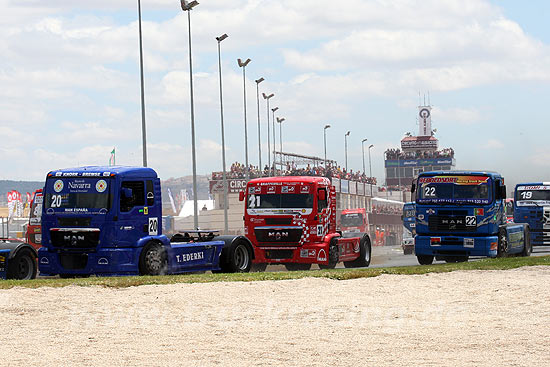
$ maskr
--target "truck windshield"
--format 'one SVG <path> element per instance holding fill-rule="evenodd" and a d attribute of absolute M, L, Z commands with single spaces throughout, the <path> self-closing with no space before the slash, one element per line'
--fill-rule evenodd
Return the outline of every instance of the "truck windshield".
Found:
<path fill-rule="evenodd" d="M 78 177 L 72 178 L 54 178 L 47 178 L 45 189 L 46 191 L 44 204 L 47 214 L 53 211 L 57 212 L 74 213 L 106 213 L 111 207 L 111 202 L 109 193 L 111 180 L 108 178 L 82 178 Z"/>
<path fill-rule="evenodd" d="M 346 227 L 353 227 L 362 226 L 363 224 L 363 215 L 360 213 L 349 213 L 341 215 L 341 226 Z"/>
<path fill-rule="evenodd" d="M 36 193 L 31 205 L 30 211 L 29 224 L 32 225 L 39 225 L 41 222 L 41 217 L 43 201 L 43 197 L 41 192 L 37 193 Z"/>
<path fill-rule="evenodd" d="M 313 194 L 301 194 L 286 193 L 282 194 L 253 194 L 249 195 L 247 203 L 247 208 L 254 209 L 269 209 L 273 208 L 282 209 L 313 208 Z"/>
<path fill-rule="evenodd" d="M 448 203 L 481 204 L 489 204 L 491 201 L 491 191 L 492 181 L 490 177 L 486 176 L 460 175 L 453 175 L 445 176 L 434 176 L 420 177 L 418 180 L 418 192 L 417 201 L 420 203 L 439 203 L 443 204 Z"/>
<path fill-rule="evenodd" d="M 545 206 L 550 205 L 550 186 L 518 186 L 516 193 L 515 200 L 517 206 L 533 206 L 538 205 Z"/>

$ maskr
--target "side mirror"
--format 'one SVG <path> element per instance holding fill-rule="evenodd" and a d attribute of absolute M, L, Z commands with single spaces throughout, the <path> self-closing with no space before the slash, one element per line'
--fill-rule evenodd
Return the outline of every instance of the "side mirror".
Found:
<path fill-rule="evenodd" d="M 131 188 L 123 187 L 122 190 L 122 194 L 123 198 L 128 199 L 132 198 L 133 196 L 133 190 Z"/>
<path fill-rule="evenodd" d="M 506 197 L 506 187 L 507 186 L 503 185 L 499 187 L 500 191 L 500 198 L 498 199 L 505 199 Z"/>
<path fill-rule="evenodd" d="M 319 190 L 318 193 L 318 200 L 321 201 L 325 201 L 326 199 L 326 191 L 324 190 Z"/>
<path fill-rule="evenodd" d="M 239 201 L 244 201 L 245 197 L 245 193 L 244 191 L 240 191 L 239 194 Z"/>
<path fill-rule="evenodd" d="M 411 194 L 415 192 L 416 188 L 416 187 L 415 183 L 412 183 L 411 186 Z"/>

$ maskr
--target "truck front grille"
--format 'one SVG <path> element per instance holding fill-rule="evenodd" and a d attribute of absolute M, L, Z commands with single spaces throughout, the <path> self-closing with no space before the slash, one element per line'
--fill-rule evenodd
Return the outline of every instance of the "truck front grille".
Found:
<path fill-rule="evenodd" d="M 84 269 L 87 264 L 88 258 L 87 254 L 79 254 L 61 253 L 59 257 L 61 265 L 64 269 L 71 270 L 77 270 Z"/>
<path fill-rule="evenodd" d="M 54 247 L 64 249 L 95 249 L 99 243 L 100 229 L 66 229 L 52 228 L 50 232 L 51 243 Z"/>
<path fill-rule="evenodd" d="M 431 215 L 428 219 L 429 231 L 462 231 L 467 232 L 476 230 L 476 226 L 466 226 L 465 216 L 451 216 L 435 215 Z"/>
<path fill-rule="evenodd" d="M 254 231 L 257 241 L 262 243 L 289 244 L 294 245 L 299 242 L 303 231 L 301 227 L 285 228 L 279 228 L 276 227 L 272 228 L 255 228 Z"/>

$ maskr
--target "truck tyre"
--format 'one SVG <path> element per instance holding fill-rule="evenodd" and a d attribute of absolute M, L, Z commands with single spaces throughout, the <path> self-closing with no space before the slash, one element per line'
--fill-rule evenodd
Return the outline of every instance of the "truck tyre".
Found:
<path fill-rule="evenodd" d="M 286 263 L 285 266 L 288 271 L 306 271 L 310 270 L 312 264 L 304 263 Z"/>
<path fill-rule="evenodd" d="M 250 272 L 264 272 L 266 269 L 268 264 L 266 263 L 254 263 L 251 265 Z"/>
<path fill-rule="evenodd" d="M 161 275 L 166 274 L 167 270 L 167 255 L 165 250 L 162 244 L 155 242 L 148 242 L 144 247 L 140 255 L 139 268 L 141 275 Z"/>
<path fill-rule="evenodd" d="M 420 265 L 430 265 L 433 263 L 434 257 L 433 255 L 417 255 L 417 259 Z"/>
<path fill-rule="evenodd" d="M 363 235 L 360 241 L 360 253 L 359 257 L 355 260 L 343 263 L 346 268 L 367 267 L 370 265 L 371 257 L 371 252 L 372 248 L 371 246 L 370 239 L 367 235 Z"/>
<path fill-rule="evenodd" d="M 336 238 L 332 238 L 330 242 L 329 249 L 329 260 L 328 258 L 329 263 L 325 265 L 323 264 L 318 264 L 319 268 L 322 269 L 334 269 L 339 261 L 339 256 L 337 242 Z"/>
<path fill-rule="evenodd" d="M 524 246 L 521 256 L 527 257 L 531 255 L 532 250 L 532 246 L 530 234 L 530 230 L 529 226 L 527 226 L 525 227 L 524 236 Z"/>
<path fill-rule="evenodd" d="M 24 248 L 17 252 L 15 256 L 10 260 L 9 259 L 7 277 L 8 279 L 27 280 L 36 278 L 37 272 L 37 265 L 36 258 L 32 252 L 28 249 Z"/>
<path fill-rule="evenodd" d="M 252 255 L 251 251 L 244 241 L 239 240 L 235 240 L 229 247 L 224 249 L 223 251 L 227 251 L 227 255 L 223 257 L 224 253 L 220 258 L 220 267 L 223 273 L 228 273 L 245 272 L 249 272 L 252 265 Z"/>
<path fill-rule="evenodd" d="M 497 257 L 505 257 L 507 256 L 508 248 L 508 244 L 506 232 L 506 228 L 502 227 L 500 229 L 499 227 L 498 238 Z"/>

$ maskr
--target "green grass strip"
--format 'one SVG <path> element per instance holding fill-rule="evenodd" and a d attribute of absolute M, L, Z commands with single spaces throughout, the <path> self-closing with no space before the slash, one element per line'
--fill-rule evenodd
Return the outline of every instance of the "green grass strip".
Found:
<path fill-rule="evenodd" d="M 28 280 L 8 280 L 0 281 L 0 289 L 9 289 L 15 287 L 35 288 L 46 287 L 63 287 L 72 285 L 79 286 L 99 286 L 113 288 L 121 288 L 144 285 L 155 285 L 185 283 L 236 282 L 300 279 L 308 277 L 325 278 L 340 280 L 374 277 L 384 274 L 406 275 L 450 272 L 460 270 L 505 270 L 527 266 L 550 265 L 550 255 L 537 257 L 514 257 L 510 258 L 486 259 L 461 263 L 397 267 L 349 269 L 320 270 L 284 272 L 266 272 L 223 274 L 213 274 L 209 273 L 199 274 L 152 276 L 97 277 L 69 279 L 51 278 Z"/>

